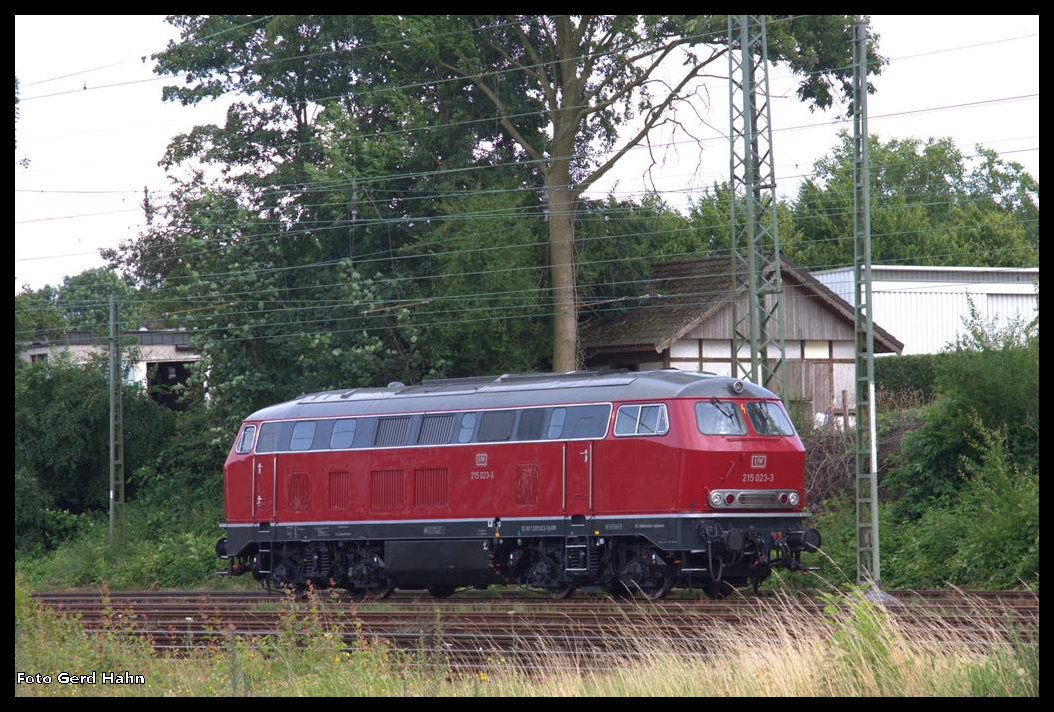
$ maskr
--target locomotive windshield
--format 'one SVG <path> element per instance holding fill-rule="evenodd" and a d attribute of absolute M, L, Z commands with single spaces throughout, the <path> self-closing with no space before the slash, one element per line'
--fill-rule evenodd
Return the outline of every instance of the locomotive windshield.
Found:
<path fill-rule="evenodd" d="M 739 410 L 735 404 L 721 401 L 715 397 L 708 402 L 699 402 L 695 405 L 698 429 L 704 434 L 711 435 L 746 435 L 746 427 Z"/>
<path fill-rule="evenodd" d="M 755 432 L 759 435 L 774 435 L 785 436 L 794 434 L 794 429 L 787 416 L 779 405 L 764 401 L 755 401 L 746 403 L 746 411 Z"/>

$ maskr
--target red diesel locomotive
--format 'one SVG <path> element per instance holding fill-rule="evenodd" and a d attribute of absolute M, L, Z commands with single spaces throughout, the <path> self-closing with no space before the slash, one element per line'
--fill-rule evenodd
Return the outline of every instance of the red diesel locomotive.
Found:
<path fill-rule="evenodd" d="M 425 588 L 439 598 L 461 587 L 513 582 L 562 596 L 583 585 L 659 598 L 677 584 L 711 589 L 763 580 L 774 566 L 801 568 L 801 553 L 819 547 L 819 532 L 804 525 L 804 449 L 776 395 L 749 382 L 708 374 L 665 370 L 648 372 L 581 372 L 424 381 L 421 385 L 317 393 L 258 411 L 245 420 L 224 467 L 226 535 L 216 546 L 231 575 L 249 572 L 268 585 L 342 587 L 364 595 L 383 596 L 395 588 Z"/>

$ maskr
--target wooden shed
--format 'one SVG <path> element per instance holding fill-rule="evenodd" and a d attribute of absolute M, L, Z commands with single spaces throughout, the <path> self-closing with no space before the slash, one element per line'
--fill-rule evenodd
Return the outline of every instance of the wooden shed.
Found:
<path fill-rule="evenodd" d="M 596 319 L 583 328 L 582 340 L 586 366 L 646 370 L 669 368 L 731 374 L 732 326 L 730 260 L 726 257 L 655 264 L 646 288 L 649 297 L 614 321 Z M 780 395 L 813 413 L 830 413 L 833 408 L 840 408 L 842 390 L 847 392 L 849 404 L 853 403 L 854 349 L 853 306 L 802 269 L 785 260 L 782 264 L 784 333 L 788 393 Z M 904 345 L 876 323 L 875 330 L 875 353 L 900 353 Z M 746 310 L 746 299 L 741 300 L 740 308 Z M 745 349 L 740 357 L 750 359 Z"/>

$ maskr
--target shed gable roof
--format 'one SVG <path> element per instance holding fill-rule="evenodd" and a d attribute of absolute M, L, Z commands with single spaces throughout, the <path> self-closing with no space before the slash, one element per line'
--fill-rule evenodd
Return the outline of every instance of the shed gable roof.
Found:
<path fill-rule="evenodd" d="M 611 323 L 592 322 L 583 329 L 582 341 L 586 349 L 595 352 L 613 347 L 646 346 L 660 353 L 669 348 L 672 343 L 716 315 L 731 303 L 730 260 L 725 257 L 710 257 L 698 260 L 654 264 L 648 288 L 655 294 L 649 303 L 627 312 L 621 320 Z M 850 335 L 853 328 L 853 307 L 803 269 L 784 259 L 781 270 L 785 289 L 793 289 L 816 301 L 831 318 L 847 323 Z M 904 345 L 877 324 L 875 328 L 875 352 L 900 352 Z"/>

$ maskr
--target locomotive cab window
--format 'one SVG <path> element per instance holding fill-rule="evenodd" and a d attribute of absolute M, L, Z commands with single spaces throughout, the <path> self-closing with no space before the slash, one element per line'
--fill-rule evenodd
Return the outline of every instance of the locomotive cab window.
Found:
<path fill-rule="evenodd" d="M 666 407 L 663 403 L 652 405 L 637 405 L 621 406 L 616 417 L 615 436 L 654 436 L 666 434 L 669 428 Z"/>
<path fill-rule="evenodd" d="M 767 435 L 786 436 L 794 434 L 794 429 L 788 418 L 782 409 L 777 403 L 764 401 L 754 401 L 746 404 L 746 411 L 752 427 L 757 435 Z"/>
<path fill-rule="evenodd" d="M 235 450 L 239 454 L 244 454 L 249 453 L 252 449 L 254 439 L 256 431 L 256 425 L 247 425 L 244 429 L 239 439 Z"/>
<path fill-rule="evenodd" d="M 708 435 L 745 435 L 747 431 L 738 404 L 713 398 L 708 402 L 697 402 L 695 408 L 698 428 L 701 433 Z"/>
<path fill-rule="evenodd" d="M 278 431 L 280 423 L 263 423 L 260 429 L 260 434 L 257 442 L 256 449 L 256 453 L 271 453 L 277 451 L 277 443 Z"/>

